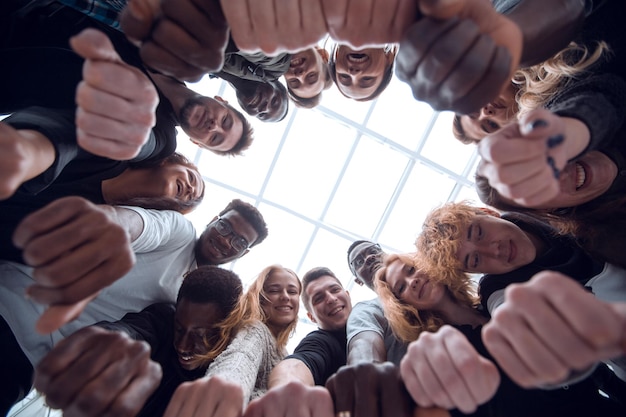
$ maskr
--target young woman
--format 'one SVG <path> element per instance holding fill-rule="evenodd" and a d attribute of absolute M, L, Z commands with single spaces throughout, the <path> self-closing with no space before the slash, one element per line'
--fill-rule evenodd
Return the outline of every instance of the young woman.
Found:
<path fill-rule="evenodd" d="M 455 275 L 470 273 L 483 273 L 480 283 L 479 292 L 484 309 L 493 315 L 499 313 L 502 305 L 514 303 L 516 299 L 504 290 L 513 284 L 526 283 L 539 273 L 547 270 L 557 272 L 567 277 L 567 285 L 573 285 L 579 293 L 585 293 L 590 289 L 595 297 L 585 303 L 605 302 L 606 306 L 601 308 L 621 309 L 626 307 L 626 270 L 605 262 L 597 261 L 583 251 L 570 236 L 560 235 L 550 226 L 531 217 L 518 213 L 505 213 L 501 215 L 493 210 L 478 207 L 462 202 L 446 204 L 432 211 L 423 224 L 422 232 L 416 242 L 417 250 L 429 265 L 441 265 Z M 626 364 L 623 358 L 613 363 L 616 374 L 626 381 Z M 535 320 L 544 321 L 547 312 L 530 308 L 530 315 L 536 315 Z M 548 336 L 557 343 L 562 339 L 563 334 L 556 331 Z M 568 306 L 569 302 L 563 297 L 551 305 Z M 581 360 L 575 354 L 570 358 L 560 359 L 565 362 Z M 614 317 L 611 329 L 619 329 L 618 319 Z M 555 288 L 548 285 L 546 292 L 553 292 Z M 530 291 L 535 298 L 541 294 Z M 537 329 L 527 328 L 531 333 Z M 585 355 L 595 353 L 586 351 Z"/>
<path fill-rule="evenodd" d="M 195 417 L 195 409 L 207 416 L 220 414 L 212 414 L 213 410 L 203 409 L 203 402 L 211 396 L 210 381 L 215 378 L 233 383 L 243 391 L 243 404 L 231 404 L 241 413 L 250 400 L 260 397 L 267 391 L 269 375 L 274 366 L 286 355 L 285 347 L 298 322 L 298 312 L 302 287 L 300 281 L 294 272 L 279 265 L 271 265 L 264 269 L 249 287 L 241 302 L 237 313 L 233 313 L 232 317 L 240 323 L 239 331 L 227 348 L 210 364 L 205 377 L 186 386 L 181 386 L 179 390 L 187 390 L 185 408 L 189 413 L 179 413 L 178 416 Z"/>
<path fill-rule="evenodd" d="M 423 263 L 420 257 L 413 255 L 390 255 L 384 262 L 376 277 L 376 287 L 385 309 L 385 313 L 397 337 L 406 342 L 411 342 L 401 365 L 401 375 L 407 389 L 419 406 L 425 407 L 438 406 L 478 416 L 538 416 L 567 415 L 581 412 L 586 415 L 618 415 L 624 410 L 618 404 L 599 395 L 595 380 L 589 379 L 562 389 L 547 390 L 535 389 L 523 389 L 502 372 L 485 346 L 481 332 L 489 317 L 479 306 L 472 279 L 467 274 L 460 274 L 442 265 L 435 266 Z M 607 374 L 607 369 L 601 366 L 594 376 L 603 379 Z"/>
<path fill-rule="evenodd" d="M 284 75 L 287 87 L 289 97 L 297 107 L 308 108 L 313 108 L 318 105 L 321 99 L 322 91 L 330 88 L 333 82 L 328 65 L 329 59 L 329 55 L 328 51 L 320 47 L 315 47 L 297 53 L 292 55 L 289 68 Z"/>
<path fill-rule="evenodd" d="M 383 48 L 370 48 L 359 50 L 355 50 L 346 45 L 339 44 L 332 47 L 329 64 L 330 74 L 338 89 L 345 97 L 360 101 L 369 101 L 375 99 L 385 90 L 392 78 L 395 59 L 398 49 L 397 45 L 390 45 Z"/>

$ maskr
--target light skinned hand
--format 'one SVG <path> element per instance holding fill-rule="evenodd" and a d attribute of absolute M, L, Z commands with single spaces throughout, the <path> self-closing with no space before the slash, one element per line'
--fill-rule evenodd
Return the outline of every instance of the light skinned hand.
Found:
<path fill-rule="evenodd" d="M 162 374 L 160 365 L 150 359 L 150 348 L 147 343 L 133 340 L 123 332 L 109 331 L 93 325 L 77 331 L 60 342 L 37 364 L 34 380 L 34 387 L 46 395 L 46 403 L 53 408 L 62 409 L 64 416 L 104 416 L 129 417 L 137 414 L 147 399 L 158 386 L 161 380 Z"/>
<path fill-rule="evenodd" d="M 120 16 L 120 25 L 126 35 L 140 46 L 140 54 L 142 59 L 150 68 L 183 81 L 198 81 L 206 74 L 220 71 L 224 63 L 224 54 L 229 36 L 229 28 L 221 8 L 219 0 L 130 0 Z"/>
<path fill-rule="evenodd" d="M 238 48 L 244 52 L 262 52 L 269 56 L 285 52 L 298 52 L 315 46 L 327 33 L 327 28 L 322 7 L 321 0 L 285 0 L 277 2 L 273 0 L 221 0 L 222 8 L 231 30 L 231 35 Z"/>
<path fill-rule="evenodd" d="M 163 416 L 166 417 L 238 417 L 242 416 L 243 410 L 243 391 L 240 386 L 217 376 L 212 377 L 206 377 L 181 384 L 175 391 Z"/>
<path fill-rule="evenodd" d="M 626 352 L 626 303 L 608 303 L 598 299 L 571 278 L 553 271 L 544 271 L 536 274 L 529 282 L 507 286 L 504 303 L 495 310 L 489 323 L 483 327 L 482 336 L 485 345 L 503 370 L 520 386 L 528 388 L 561 383 L 574 371 L 582 371 L 600 361 L 616 357 Z"/>
<path fill-rule="evenodd" d="M 515 23 L 495 11 L 488 0 L 420 0 L 419 7 L 422 16 L 407 30 L 396 59 L 396 75 L 410 86 L 415 98 L 428 103 L 437 110 L 450 110 L 463 114 L 474 112 L 495 97 L 510 83 L 511 76 L 517 68 L 522 53 L 523 39 L 521 30 Z"/>
<path fill-rule="evenodd" d="M 156 89 L 148 77 L 138 69 L 123 62 L 106 35 L 94 29 L 86 29 L 69 40 L 75 52 L 86 60 L 83 67 L 83 81 L 78 85 L 76 93 L 77 110 L 76 119 L 78 144 L 86 150 L 96 155 L 118 160 L 128 160 L 136 156 L 147 141 L 156 122 L 155 111 L 159 101 Z"/>
<path fill-rule="evenodd" d="M 565 167 L 569 158 L 575 155 L 580 147 L 566 129 L 566 120 L 547 110 L 540 109 L 530 113 L 517 123 L 512 123 L 481 140 L 478 145 L 478 151 L 482 158 L 480 173 L 488 179 L 490 185 L 504 197 L 526 207 L 536 207 L 552 199 L 559 193 L 560 185 L 555 170 L 559 172 Z"/>
<path fill-rule="evenodd" d="M 356 417 L 412 416 L 414 405 L 401 380 L 399 368 L 390 362 L 376 363 L 365 363 L 343 366 L 326 382 L 326 386 L 333 398 L 336 412 L 349 411 Z"/>
<path fill-rule="evenodd" d="M 448 409 L 456 408 L 465 413 L 473 413 L 477 407 L 491 399 L 498 389 L 500 382 L 500 376 L 496 366 L 490 361 L 479 354 L 461 332 L 450 326 L 444 326 L 435 333 L 427 332 L 421 333 L 417 340 L 410 344 L 400 366 L 402 379 L 408 391 L 417 404 L 422 407 L 431 407 L 436 406 Z"/>
<path fill-rule="evenodd" d="M 276 387 L 269 390 L 261 397 L 250 402 L 245 411 L 244 417 L 289 417 L 293 416 L 304 417 L 334 417 L 333 403 L 330 394 L 325 388 L 317 386 L 308 386 L 298 381 L 294 381 Z"/>
<path fill-rule="evenodd" d="M 55 150 L 50 141 L 44 136 L 38 132 L 29 130 L 17 130 L 5 123 L 0 122 L 0 200 L 7 199 L 13 195 L 20 185 L 42 173 L 54 163 Z"/>
<path fill-rule="evenodd" d="M 93 296 L 129 271 L 134 264 L 135 260 L 127 230 L 117 223 L 115 212 L 109 205 L 98 206 L 80 197 L 72 196 L 58 199 L 41 209 L 24 218 L 15 231 L 13 237 L 14 244 L 23 250 L 23 258 L 27 264 L 34 267 L 33 278 L 37 283 L 28 288 L 28 295 L 37 302 L 48 305 L 69 305 Z"/>
<path fill-rule="evenodd" d="M 408 29 L 418 18 L 417 0 L 365 0 L 361 1 L 339 0 L 321 0 L 329 33 L 333 40 L 343 44 L 347 44 L 354 48 L 359 49 L 370 47 L 383 46 L 387 44 L 400 42 Z"/>

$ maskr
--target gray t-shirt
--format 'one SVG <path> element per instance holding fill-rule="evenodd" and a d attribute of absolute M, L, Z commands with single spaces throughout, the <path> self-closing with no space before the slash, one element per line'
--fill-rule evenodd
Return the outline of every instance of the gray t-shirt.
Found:
<path fill-rule="evenodd" d="M 398 366 L 407 349 L 407 344 L 399 340 L 394 336 L 387 320 L 384 315 L 384 311 L 379 299 L 376 299 L 360 302 L 354 306 L 347 322 L 347 339 L 348 347 L 353 337 L 364 331 L 373 331 L 380 335 L 383 339 L 387 353 L 387 360 Z"/>

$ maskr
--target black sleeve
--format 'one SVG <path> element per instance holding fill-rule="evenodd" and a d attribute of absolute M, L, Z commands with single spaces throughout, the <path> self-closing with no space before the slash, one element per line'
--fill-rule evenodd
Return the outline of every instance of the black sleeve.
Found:
<path fill-rule="evenodd" d="M 583 154 L 589 151 L 607 148 L 613 145 L 615 140 L 621 136 L 615 135 L 623 126 L 626 115 L 626 81 L 616 75 L 604 74 L 578 81 L 560 93 L 548 103 L 547 108 L 562 117 L 576 118 L 586 124 L 590 132 L 590 142 Z"/>
<path fill-rule="evenodd" d="M 300 360 L 307 365 L 313 376 L 316 385 L 324 385 L 327 379 L 346 363 L 346 359 L 345 346 L 342 347 L 340 343 L 329 334 L 326 334 L 319 331 L 315 331 L 306 336 L 299 344 L 296 348 L 293 354 L 286 357 Z"/>
<path fill-rule="evenodd" d="M 126 333 L 133 339 L 145 341 L 151 346 L 153 353 L 165 344 L 170 344 L 172 336 L 175 307 L 173 304 L 165 303 L 151 304 L 139 313 L 127 313 L 121 320 L 114 322 L 101 322 L 94 324 L 100 327 L 114 331 L 122 331 Z"/>

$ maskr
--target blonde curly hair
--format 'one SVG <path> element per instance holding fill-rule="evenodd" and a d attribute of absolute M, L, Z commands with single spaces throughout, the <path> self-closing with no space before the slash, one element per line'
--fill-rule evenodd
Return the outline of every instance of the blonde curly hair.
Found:
<path fill-rule="evenodd" d="M 438 312 L 429 310 L 420 310 L 400 300 L 394 295 L 390 286 L 387 281 L 388 268 L 392 263 L 399 261 L 417 268 L 427 275 L 431 281 L 445 286 L 448 293 L 457 303 L 470 307 L 476 307 L 479 303 L 474 282 L 470 276 L 457 270 L 446 270 L 444 274 L 439 274 L 443 269 L 432 268 L 420 254 L 392 254 L 384 258 L 383 265 L 376 273 L 374 282 L 376 291 L 382 302 L 384 311 L 395 337 L 406 343 L 416 340 L 420 333 L 426 331 L 434 332 L 446 323 L 443 317 Z"/>
<path fill-rule="evenodd" d="M 588 70 L 606 53 L 611 51 L 607 43 L 599 41 L 592 53 L 586 46 L 572 42 L 565 48 L 549 59 L 539 64 L 530 67 L 518 69 L 514 75 L 512 81 L 518 89 L 515 97 L 519 108 L 517 115 L 518 119 L 527 113 L 535 109 L 544 107 L 546 103 L 560 91 L 576 80 L 588 74 Z"/>

